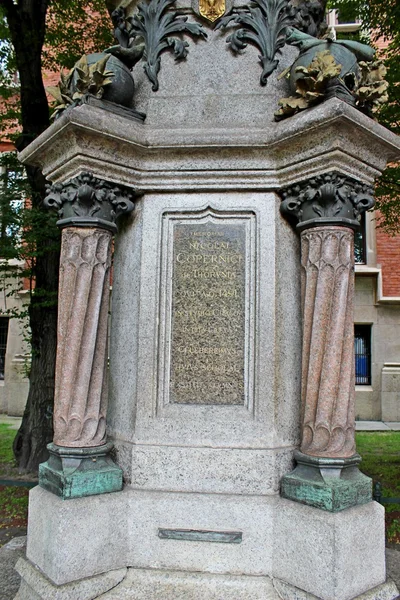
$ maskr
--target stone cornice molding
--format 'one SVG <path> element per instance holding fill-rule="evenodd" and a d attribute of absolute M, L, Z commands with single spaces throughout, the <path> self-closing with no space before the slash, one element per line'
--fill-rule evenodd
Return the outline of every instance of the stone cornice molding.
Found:
<path fill-rule="evenodd" d="M 361 214 L 374 206 L 373 187 L 337 172 L 329 172 L 298 183 L 282 190 L 281 195 L 283 199 L 281 206 L 281 214 L 292 223 L 297 222 L 297 229 L 301 230 L 316 226 L 331 225 L 339 225 L 355 229 L 359 227 L 359 218 Z"/>
<path fill-rule="evenodd" d="M 44 200 L 45 207 L 49 209 L 57 209 L 60 220 L 56 223 L 62 228 L 69 226 L 92 227 L 98 227 L 107 229 L 113 232 L 117 232 L 116 219 L 121 215 L 130 213 L 134 208 L 134 197 L 133 190 L 125 186 L 115 184 L 98 178 L 87 172 L 83 172 L 69 181 L 48 185 L 46 189 L 47 194 Z"/>
<path fill-rule="evenodd" d="M 64 114 L 19 155 L 22 162 L 40 167 L 47 178 L 54 182 L 68 180 L 82 171 L 89 171 L 101 178 L 105 172 L 107 180 L 125 183 L 142 192 L 153 191 L 195 190 L 254 189 L 278 189 L 327 171 L 338 171 L 370 183 L 383 171 L 388 161 L 397 160 L 400 154 L 400 141 L 396 136 L 349 105 L 334 98 L 281 123 L 265 122 L 254 128 L 196 128 L 157 128 L 151 125 L 133 121 L 94 106 L 83 105 Z M 215 169 L 216 160 L 219 168 Z"/>

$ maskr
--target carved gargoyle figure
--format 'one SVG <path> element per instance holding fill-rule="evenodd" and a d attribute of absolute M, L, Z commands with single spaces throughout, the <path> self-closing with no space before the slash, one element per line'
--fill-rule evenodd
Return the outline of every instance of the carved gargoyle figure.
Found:
<path fill-rule="evenodd" d="M 145 49 L 143 37 L 134 35 L 131 28 L 124 8 L 120 7 L 113 11 L 111 15 L 114 27 L 114 36 L 119 43 L 118 44 L 107 49 L 105 52 L 114 55 L 130 69 L 132 69 L 143 56 L 144 50 Z"/>
<path fill-rule="evenodd" d="M 122 48 L 128 48 L 130 39 L 126 24 L 126 13 L 124 7 L 120 7 L 112 12 L 111 16 L 114 27 L 114 36 Z"/>

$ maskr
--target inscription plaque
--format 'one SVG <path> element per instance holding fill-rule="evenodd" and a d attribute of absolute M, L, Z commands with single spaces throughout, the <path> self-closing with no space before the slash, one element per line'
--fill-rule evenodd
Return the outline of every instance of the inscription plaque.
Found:
<path fill-rule="evenodd" d="M 244 221 L 229 223 L 228 218 L 221 222 L 211 220 L 195 223 L 174 223 L 173 229 L 172 276 L 172 304 L 170 366 L 170 402 L 186 404 L 244 405 L 245 371 L 246 271 L 246 255 L 247 227 Z"/>

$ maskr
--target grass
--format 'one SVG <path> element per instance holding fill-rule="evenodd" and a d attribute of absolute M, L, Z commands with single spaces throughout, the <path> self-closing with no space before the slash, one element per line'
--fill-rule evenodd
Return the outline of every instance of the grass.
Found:
<path fill-rule="evenodd" d="M 28 512 L 28 495 L 29 491 L 27 488 L 19 487 L 0 486 L 0 544 L 7 541 L 6 531 L 21 527 L 26 527 Z M 18 470 L 15 461 L 12 450 L 12 443 L 16 433 L 15 429 L 12 429 L 10 425 L 4 424 L 0 424 L 0 479 L 19 478 Z"/>
<path fill-rule="evenodd" d="M 382 486 L 382 497 L 400 498 L 400 432 L 356 432 L 357 451 L 362 457 L 361 470 L 376 482 L 380 482 Z M 385 504 L 386 516 L 386 526 L 387 542 L 400 544 L 400 504 Z"/>
<path fill-rule="evenodd" d="M 15 430 L 10 428 L 11 426 L 7 424 L 0 424 L 0 472 L 3 477 L 7 472 L 15 467 L 15 462 L 13 454 L 12 447 L 13 440 L 16 434 Z"/>

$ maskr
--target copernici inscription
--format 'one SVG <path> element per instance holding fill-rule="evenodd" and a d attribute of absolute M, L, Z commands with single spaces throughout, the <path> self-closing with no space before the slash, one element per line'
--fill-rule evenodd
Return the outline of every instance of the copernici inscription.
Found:
<path fill-rule="evenodd" d="M 172 314 L 170 379 L 170 400 L 174 403 L 232 405 L 244 403 L 244 358 L 245 336 L 246 228 L 244 222 L 231 224 L 226 220 L 222 222 L 209 221 L 201 223 L 175 223 L 173 231 Z"/>

